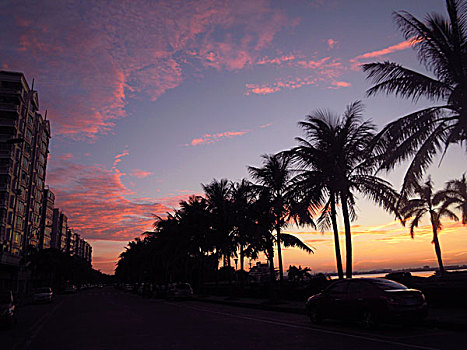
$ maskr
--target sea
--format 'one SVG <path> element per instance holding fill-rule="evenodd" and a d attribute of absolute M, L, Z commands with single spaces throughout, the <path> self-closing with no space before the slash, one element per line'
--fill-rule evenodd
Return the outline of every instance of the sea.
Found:
<path fill-rule="evenodd" d="M 405 272 L 409 272 L 413 275 L 411 276 L 425 277 L 429 277 L 435 274 L 436 270 L 424 270 L 422 271 L 403 271 Z M 379 273 L 372 273 L 358 274 L 354 274 L 355 279 L 356 278 L 360 277 L 373 278 L 385 277 L 389 272 L 383 272 Z M 454 272 L 467 271 L 467 269 L 458 269 L 454 270 L 447 270 L 447 272 Z M 337 276 L 332 276 L 333 279 L 337 278 Z"/>

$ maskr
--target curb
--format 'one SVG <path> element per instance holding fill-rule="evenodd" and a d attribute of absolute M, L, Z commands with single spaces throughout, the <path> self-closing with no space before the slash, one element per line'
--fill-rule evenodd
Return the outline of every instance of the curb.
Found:
<path fill-rule="evenodd" d="M 219 304 L 242 307 L 263 310 L 283 312 L 297 314 L 306 315 L 305 306 L 303 309 L 299 309 L 291 307 L 275 305 L 261 304 L 256 304 L 245 302 L 240 301 L 218 300 L 209 299 L 209 298 L 198 297 L 193 300 L 209 303 Z M 467 324 L 454 322 L 450 321 L 443 321 L 427 318 L 422 324 L 427 327 L 432 328 L 437 328 L 446 330 L 463 331 L 467 330 Z"/>
<path fill-rule="evenodd" d="M 291 307 L 275 305 L 261 304 L 254 304 L 246 302 L 238 301 L 240 302 L 225 300 L 217 300 L 201 298 L 195 298 L 194 300 L 202 302 L 227 305 L 234 306 L 256 309 L 283 312 L 290 313 L 306 315 L 306 311 L 305 308 L 299 309 Z"/>

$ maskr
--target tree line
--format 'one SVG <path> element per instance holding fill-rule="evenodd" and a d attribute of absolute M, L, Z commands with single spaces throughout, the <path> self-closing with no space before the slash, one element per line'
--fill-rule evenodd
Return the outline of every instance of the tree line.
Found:
<path fill-rule="evenodd" d="M 339 240 L 338 215 L 343 219 L 345 240 L 345 277 L 352 278 L 352 245 L 351 222 L 357 218 L 356 195 L 360 194 L 392 214 L 404 225 L 409 224 L 411 237 L 425 215 L 429 218 L 432 227 L 434 247 L 441 275 L 445 273 L 438 234 L 442 227 L 442 219 L 446 218 L 467 224 L 467 186 L 465 174 L 459 178 L 448 181 L 443 189 L 435 192 L 430 176 L 426 172 L 436 156 L 445 154 L 451 146 L 458 144 L 467 152 L 467 30 L 466 1 L 446 0 L 448 19 L 437 13 L 430 14 L 422 21 L 406 12 L 394 12 L 394 18 L 406 40 L 410 40 L 428 74 L 423 74 L 389 61 L 364 64 L 362 68 L 374 85 L 366 92 L 369 97 L 383 92 L 415 101 L 422 97 L 432 101 L 433 106 L 403 116 L 385 126 L 378 132 L 375 125 L 363 116 L 364 106 L 360 101 L 352 102 L 340 116 L 326 110 L 316 110 L 298 123 L 303 135 L 296 138 L 296 146 L 278 153 L 263 155 L 262 167 L 248 167 L 250 178 L 235 182 L 223 179 L 203 185 L 204 195 L 191 197 L 181 202 L 179 208 L 163 217 L 155 216 L 154 231 L 145 232 L 142 239 L 132 241 L 120 256 L 116 269 L 116 276 L 128 281 L 157 280 L 161 282 L 192 278 L 205 279 L 210 267 L 216 267 L 221 259 L 226 269 L 230 268 L 232 258 L 240 261 L 240 271 L 244 271 L 244 259 L 257 259 L 262 252 L 269 261 L 271 280 L 275 280 L 274 255 L 278 257 L 279 281 L 283 280 L 282 247 L 296 247 L 313 254 L 313 249 L 296 237 L 282 231 L 287 225 L 310 226 L 315 229 L 333 232 L 338 278 L 345 278 Z M 409 164 L 399 192 L 381 176 L 405 162 Z"/>

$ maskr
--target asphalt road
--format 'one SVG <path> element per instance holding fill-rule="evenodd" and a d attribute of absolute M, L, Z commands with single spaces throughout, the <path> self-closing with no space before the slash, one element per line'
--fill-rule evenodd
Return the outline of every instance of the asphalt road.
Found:
<path fill-rule="evenodd" d="M 139 296 L 107 287 L 82 291 L 76 294 L 59 296 L 52 304 L 25 306 L 18 314 L 19 322 L 13 330 L 0 330 L 1 348 L 15 350 L 28 349 L 32 350 L 77 349 L 83 350 L 106 349 L 113 350 L 154 349 L 233 349 L 237 350 L 309 349 L 454 349 L 467 348 L 467 335 L 461 332 L 411 327 L 388 327 L 375 331 L 362 331 L 357 324 L 329 322 L 321 326 L 312 326 L 307 318 L 301 315 L 251 309 L 193 301 L 168 301 L 156 299 L 143 299 Z"/>

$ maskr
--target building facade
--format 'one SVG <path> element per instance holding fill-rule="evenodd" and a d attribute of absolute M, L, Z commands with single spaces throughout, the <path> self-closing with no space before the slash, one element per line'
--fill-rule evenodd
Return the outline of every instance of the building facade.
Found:
<path fill-rule="evenodd" d="M 55 195 L 49 188 L 45 188 L 44 190 L 42 207 L 41 228 L 40 241 L 39 245 L 39 249 L 46 249 L 51 248 L 52 231 L 53 223 L 53 215 L 55 199 Z"/>
<path fill-rule="evenodd" d="M 40 241 L 41 225 L 41 213 L 47 158 L 50 136 L 50 124 L 39 112 L 39 102 L 37 92 L 30 88 L 23 73 L 0 71 L 0 240 L 2 247 L 2 262 L 7 263 L 7 259 L 14 264 L 29 247 L 38 248 Z"/>
<path fill-rule="evenodd" d="M 39 111 L 39 102 L 38 93 L 34 89 L 34 80 L 30 88 L 23 73 L 0 70 L 0 289 L 9 288 L 20 294 L 31 290 L 31 270 L 28 266 L 35 250 L 54 248 L 70 255 L 77 255 L 82 259 L 91 262 L 92 250 L 90 245 L 69 228 L 67 216 L 58 208 L 54 208 L 55 202 L 55 195 L 45 184 L 47 162 L 51 133 L 49 121 Z"/>
<path fill-rule="evenodd" d="M 58 208 L 54 208 L 53 213 L 52 233 L 51 240 L 51 247 L 59 250 L 66 253 L 67 243 L 68 219 L 69 218 Z"/>

